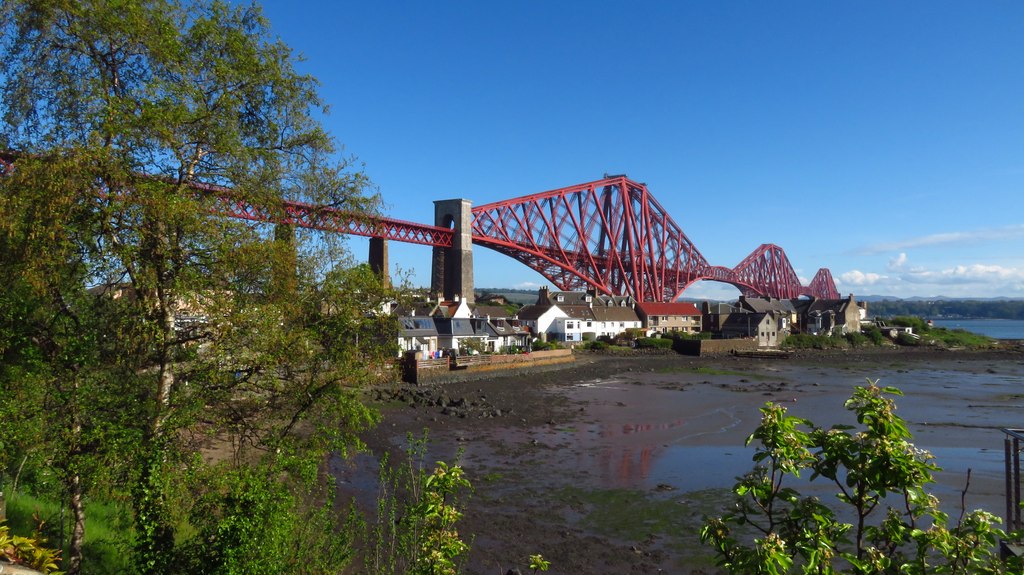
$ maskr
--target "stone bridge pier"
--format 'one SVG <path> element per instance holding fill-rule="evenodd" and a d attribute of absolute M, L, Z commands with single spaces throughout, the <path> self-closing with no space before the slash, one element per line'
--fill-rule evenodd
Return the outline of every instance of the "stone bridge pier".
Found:
<path fill-rule="evenodd" d="M 454 301 L 457 296 L 472 303 L 474 298 L 472 242 L 472 212 L 470 200 L 463 199 L 435 200 L 435 226 L 453 229 L 454 233 L 453 246 L 449 248 L 434 247 L 432 257 L 431 291 L 433 295 L 441 294 L 446 301 Z"/>

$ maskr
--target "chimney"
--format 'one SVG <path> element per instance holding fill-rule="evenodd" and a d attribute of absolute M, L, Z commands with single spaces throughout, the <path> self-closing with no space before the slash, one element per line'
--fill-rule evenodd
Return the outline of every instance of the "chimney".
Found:
<path fill-rule="evenodd" d="M 550 303 L 549 296 L 549 290 L 547 286 L 543 286 L 538 289 L 538 298 L 536 304 L 539 305 L 545 305 Z"/>

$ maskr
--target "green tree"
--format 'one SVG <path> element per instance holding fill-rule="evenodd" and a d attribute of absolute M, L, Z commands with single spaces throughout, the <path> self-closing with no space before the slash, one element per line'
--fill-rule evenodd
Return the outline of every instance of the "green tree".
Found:
<path fill-rule="evenodd" d="M 332 238 L 217 215 L 227 204 L 255 206 L 270 218 L 283 216 L 282 201 L 297 200 L 366 214 L 376 209 L 377 199 L 365 176 L 347 159 L 337 161 L 333 142 L 316 120 L 323 108 L 314 78 L 295 72 L 292 51 L 272 37 L 259 8 L 218 1 L 133 0 L 11 0 L 0 6 L 0 113 L 0 152 L 15 164 L 0 180 L 0 410 L 6 421 L 0 430 L 1 463 L 10 469 L 15 458 L 58 471 L 55 492 L 67 492 L 73 520 L 68 572 L 80 572 L 86 520 L 83 501 L 98 484 L 127 498 L 134 509 L 136 571 L 170 573 L 175 541 L 174 526 L 189 516 L 188 480 L 219 469 L 225 477 L 261 484 L 251 474 L 291 486 L 297 506 L 327 452 L 359 446 L 355 434 L 375 419 L 356 397 L 357 386 L 384 374 L 395 340 L 367 335 L 393 332 L 386 315 L 365 312 L 365 303 L 386 299 L 388 290 L 361 271 L 349 272 L 343 244 Z M 198 449 L 211 442 L 227 445 L 231 456 L 215 467 L 199 462 Z M 220 489 L 223 512 L 230 515 L 236 490 Z M 212 517 L 218 514 L 208 497 L 202 501 Z"/>
<path fill-rule="evenodd" d="M 995 526 L 999 519 L 982 510 L 963 514 L 954 524 L 925 487 L 933 482 L 932 473 L 938 469 L 930 454 L 913 446 L 905 421 L 895 414 L 895 405 L 890 396 L 901 394 L 894 387 L 881 388 L 872 382 L 868 387 L 857 387 L 845 407 L 856 415 L 857 426 L 836 425 L 828 429 L 817 427 L 810 421 L 788 415 L 784 407 L 770 403 L 761 409 L 763 421 L 747 440 L 758 444 L 754 457 L 757 466 L 734 486 L 735 509 L 723 517 L 710 519 L 701 531 L 702 540 L 715 548 L 720 564 L 733 573 L 855 573 L 859 574 L 992 573 L 1019 572 L 1020 565 L 1005 564 L 994 552 L 1003 533 Z M 805 497 L 789 483 L 804 474 L 833 483 L 840 508 L 836 510 L 814 497 Z"/>

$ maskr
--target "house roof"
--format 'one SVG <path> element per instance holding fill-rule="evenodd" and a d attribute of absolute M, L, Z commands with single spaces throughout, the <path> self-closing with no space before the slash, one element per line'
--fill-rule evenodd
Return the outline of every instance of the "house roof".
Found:
<path fill-rule="evenodd" d="M 468 318 L 435 318 L 435 324 L 439 335 L 466 336 L 471 337 L 477 335 L 472 324 L 472 321 Z"/>
<path fill-rule="evenodd" d="M 637 307 L 644 315 L 651 316 L 655 315 L 662 316 L 699 316 L 702 314 L 693 303 L 681 302 L 666 303 L 654 302 L 638 302 Z"/>
<path fill-rule="evenodd" d="M 573 319 L 588 320 L 593 320 L 595 316 L 594 317 L 593 309 L 588 305 L 570 305 L 562 304 L 557 307 L 564 312 L 567 316 Z"/>
<path fill-rule="evenodd" d="M 402 337 L 432 337 L 438 334 L 433 318 L 426 316 L 421 316 L 417 317 L 400 317 L 399 322 L 400 326 L 399 333 Z"/>
<path fill-rule="evenodd" d="M 558 291 L 556 292 L 550 292 L 548 298 L 551 303 L 561 305 L 588 305 L 594 300 L 595 296 L 591 293 L 585 292 Z"/>
<path fill-rule="evenodd" d="M 732 313 L 722 322 L 721 331 L 738 331 L 748 333 L 756 331 L 756 329 L 766 317 L 772 315 L 771 312 L 766 313 Z"/>
<path fill-rule="evenodd" d="M 789 300 L 783 300 L 774 298 L 754 297 L 741 297 L 738 303 L 739 307 L 744 307 L 754 312 L 761 313 L 772 311 L 779 311 L 792 312 L 796 311 L 794 304 Z"/>
<path fill-rule="evenodd" d="M 631 307 L 609 306 L 605 307 L 597 306 L 590 310 L 596 320 L 601 321 L 617 321 L 624 322 L 626 321 L 639 322 L 640 320 L 635 310 Z"/>
<path fill-rule="evenodd" d="M 510 336 L 525 333 L 525 331 L 510 324 L 506 321 L 501 319 L 488 321 L 483 319 L 478 318 L 473 320 L 473 324 L 475 329 L 478 334 L 486 334 L 489 336 Z"/>
<path fill-rule="evenodd" d="M 516 317 L 517 319 L 530 321 L 539 319 L 543 314 L 556 307 L 549 303 L 547 304 L 532 304 L 524 306 L 517 312 Z"/>
<path fill-rule="evenodd" d="M 814 298 L 804 312 L 805 313 L 818 312 L 826 312 L 831 311 L 837 314 L 843 314 L 851 300 L 846 299 L 828 299 Z"/>
<path fill-rule="evenodd" d="M 482 305 L 478 304 L 473 307 L 473 316 L 476 317 L 505 318 L 509 317 L 509 314 L 505 307 L 500 305 Z"/>

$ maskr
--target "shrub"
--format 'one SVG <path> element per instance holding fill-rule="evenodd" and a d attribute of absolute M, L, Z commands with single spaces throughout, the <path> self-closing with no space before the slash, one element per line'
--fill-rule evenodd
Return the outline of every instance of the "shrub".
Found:
<path fill-rule="evenodd" d="M 655 338 L 647 338 L 645 337 L 636 339 L 636 348 L 659 349 L 671 349 L 674 340 L 669 339 Z"/>
<path fill-rule="evenodd" d="M 906 327 L 911 327 L 916 334 L 926 334 L 931 328 L 927 325 L 926 321 L 919 317 L 913 316 L 897 316 L 892 318 L 891 323 L 892 325 Z"/>
<path fill-rule="evenodd" d="M 13 563 L 25 565 L 31 568 L 44 573 L 56 572 L 60 559 L 60 551 L 46 548 L 44 539 L 37 535 L 30 537 L 11 535 L 8 525 L 0 523 L 0 559 L 4 559 Z"/>
<path fill-rule="evenodd" d="M 846 340 L 848 341 L 851 346 L 858 347 L 867 345 L 871 340 L 865 335 L 861 333 L 857 332 L 850 332 L 845 335 Z"/>
<path fill-rule="evenodd" d="M 862 328 L 862 332 L 874 345 L 884 345 L 887 341 L 886 337 L 877 325 L 871 325 L 866 327 Z"/>
<path fill-rule="evenodd" d="M 555 342 L 547 342 L 537 339 L 532 342 L 531 349 L 534 351 L 540 351 L 554 349 L 558 348 L 558 344 Z"/>
<path fill-rule="evenodd" d="M 735 504 L 725 516 L 708 520 L 700 533 L 702 541 L 714 547 L 720 564 L 731 573 L 755 574 L 816 573 L 896 574 L 1021 572 L 1020 558 L 1010 558 L 1005 565 L 994 551 L 1004 534 L 995 526 L 1000 520 L 992 514 L 981 510 L 966 513 L 951 527 L 936 498 L 925 490 L 937 468 L 930 453 L 914 447 L 905 421 L 896 415 L 892 396 L 902 394 L 895 388 L 881 388 L 869 381 L 868 387 L 857 387 L 845 407 L 856 415 L 858 426 L 837 425 L 824 430 L 807 420 L 788 415 L 785 407 L 768 402 L 762 409 L 762 422 L 747 439 L 748 444 L 756 442 L 755 468 L 734 485 Z M 809 481 L 800 474 L 807 474 L 810 481 L 825 480 L 835 487 L 842 510 L 835 511 L 815 497 L 805 497 L 786 480 Z M 841 521 L 849 516 L 853 523 Z"/>

